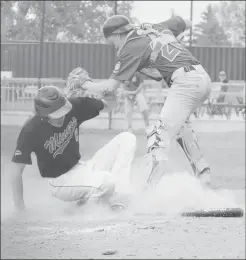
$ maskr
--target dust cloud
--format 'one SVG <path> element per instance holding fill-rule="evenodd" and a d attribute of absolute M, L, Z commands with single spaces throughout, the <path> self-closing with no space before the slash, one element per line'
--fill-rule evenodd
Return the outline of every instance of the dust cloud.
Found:
<path fill-rule="evenodd" d="M 128 205 L 127 210 L 120 215 L 129 218 L 139 214 L 153 214 L 162 213 L 168 216 L 173 217 L 186 210 L 197 210 L 211 208 L 240 207 L 233 195 L 232 191 L 218 191 L 204 188 L 197 179 L 193 177 L 187 172 L 178 172 L 164 176 L 159 184 L 155 189 L 143 192 L 133 191 L 127 194 L 126 204 Z M 30 176 L 24 176 L 24 196 L 27 207 L 27 213 L 22 216 L 15 216 L 14 211 L 11 188 L 6 175 L 1 182 L 1 214 L 2 222 L 10 221 L 15 219 L 28 221 L 89 221 L 91 222 L 115 220 L 119 219 L 119 214 L 114 213 L 107 207 L 97 204 L 91 200 L 84 206 L 78 208 L 75 203 L 62 202 L 50 195 L 47 181 L 40 178 L 30 178 Z M 124 203 L 124 195 L 121 199 Z"/>

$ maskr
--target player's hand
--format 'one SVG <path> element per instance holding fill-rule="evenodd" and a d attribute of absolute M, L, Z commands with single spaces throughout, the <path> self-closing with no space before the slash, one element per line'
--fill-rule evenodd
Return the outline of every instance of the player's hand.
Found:
<path fill-rule="evenodd" d="M 140 25 L 140 29 L 147 30 L 153 29 L 153 25 L 149 23 L 143 23 Z"/>

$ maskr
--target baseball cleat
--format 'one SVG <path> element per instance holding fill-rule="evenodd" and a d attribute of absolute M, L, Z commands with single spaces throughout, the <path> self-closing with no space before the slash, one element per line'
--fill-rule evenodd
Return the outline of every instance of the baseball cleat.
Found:
<path fill-rule="evenodd" d="M 111 210 L 112 210 L 116 212 L 121 212 L 125 210 L 126 210 L 126 208 L 125 204 L 124 204 L 120 202 L 116 202 L 118 203 L 114 203 L 110 205 Z"/>
<path fill-rule="evenodd" d="M 210 168 L 205 168 L 202 172 L 198 174 L 198 177 L 201 183 L 202 184 L 209 187 L 211 186 L 211 177 Z"/>

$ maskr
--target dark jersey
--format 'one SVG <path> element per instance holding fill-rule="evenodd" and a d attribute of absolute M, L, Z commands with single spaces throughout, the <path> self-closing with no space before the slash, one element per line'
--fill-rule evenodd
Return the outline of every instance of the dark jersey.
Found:
<path fill-rule="evenodd" d="M 32 164 L 31 153 L 34 152 L 37 158 L 37 161 L 40 173 L 42 177 L 46 177 L 55 178 L 65 173 L 78 163 L 81 157 L 79 150 L 79 125 L 85 121 L 98 116 L 100 112 L 104 107 L 103 101 L 86 97 L 81 98 L 77 97 L 75 98 L 68 98 L 72 105 L 72 109 L 70 111 L 65 117 L 64 122 L 62 127 L 56 127 L 50 124 L 47 120 L 42 120 L 39 116 L 34 116 L 25 123 L 19 135 L 15 152 L 12 161 L 17 163 Z"/>
<path fill-rule="evenodd" d="M 145 34 L 144 30 L 140 30 L 136 29 L 129 33 L 125 42 L 125 43 L 118 52 L 118 57 L 116 65 L 111 77 L 117 80 L 123 81 L 127 81 L 131 80 L 134 75 L 136 71 L 139 71 L 144 68 L 148 68 L 151 66 L 159 71 L 161 75 L 168 84 L 170 84 L 171 77 L 173 72 L 179 68 L 190 65 L 195 65 L 199 63 L 193 55 L 184 47 L 178 42 L 172 32 L 168 29 L 163 29 L 166 27 L 163 27 L 162 35 L 162 39 L 169 38 L 168 44 L 163 44 L 160 52 L 154 64 L 151 64 L 150 63 L 150 56 L 152 52 L 155 47 L 156 42 L 156 38 L 152 40 L 149 36 Z M 181 23 L 177 19 L 177 24 Z M 176 28 L 176 34 L 178 31 Z"/>
<path fill-rule="evenodd" d="M 163 22 L 156 24 L 152 25 L 154 26 L 152 27 L 160 32 L 167 29 L 171 31 L 176 38 L 179 34 L 180 34 L 184 32 L 186 28 L 186 25 L 183 19 L 179 16 L 175 16 Z"/>

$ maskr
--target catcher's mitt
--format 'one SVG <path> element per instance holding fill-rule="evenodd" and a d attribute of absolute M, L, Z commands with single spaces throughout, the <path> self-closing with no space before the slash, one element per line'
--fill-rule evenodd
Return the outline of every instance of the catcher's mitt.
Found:
<path fill-rule="evenodd" d="M 67 96 L 82 96 L 83 92 L 87 90 L 84 87 L 83 89 L 83 84 L 87 81 L 91 81 L 91 79 L 89 76 L 88 72 L 84 69 L 80 67 L 77 67 L 79 68 L 75 68 L 72 72 L 70 72 L 68 77 L 67 79 L 67 83 L 66 87 L 67 87 L 66 93 L 67 91 Z"/>

